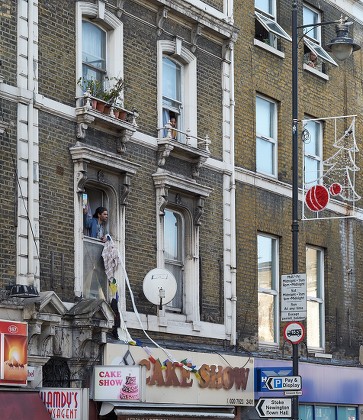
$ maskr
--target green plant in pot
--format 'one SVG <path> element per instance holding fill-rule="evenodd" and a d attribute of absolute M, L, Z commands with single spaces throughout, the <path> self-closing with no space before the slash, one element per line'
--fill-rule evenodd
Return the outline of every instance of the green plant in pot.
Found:
<path fill-rule="evenodd" d="M 82 77 L 80 77 L 77 82 L 77 83 L 81 88 L 84 92 L 88 92 L 90 96 L 91 94 L 92 100 L 91 99 L 92 104 L 92 108 L 96 108 L 97 104 L 97 98 L 101 97 L 103 93 L 103 86 L 102 82 L 96 79 L 86 79 Z"/>
<path fill-rule="evenodd" d="M 114 82 L 109 89 L 105 90 L 103 93 L 103 98 L 108 104 L 113 105 L 117 103 L 120 99 L 121 92 L 123 91 L 124 87 L 124 83 L 123 78 L 119 78 L 113 77 L 115 78 L 108 79 L 112 84 L 113 80 Z"/>
<path fill-rule="evenodd" d="M 85 93 L 88 90 L 91 95 L 91 96 L 96 98 L 100 96 L 102 94 L 103 88 L 102 82 L 98 80 L 94 79 L 87 79 L 80 77 L 77 82 L 77 83 Z"/>

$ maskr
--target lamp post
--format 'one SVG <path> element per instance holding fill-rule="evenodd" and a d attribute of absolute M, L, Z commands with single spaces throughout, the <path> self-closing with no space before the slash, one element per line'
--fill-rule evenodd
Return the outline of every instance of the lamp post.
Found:
<path fill-rule="evenodd" d="M 361 47 L 354 43 L 353 39 L 349 37 L 348 29 L 352 22 L 348 22 L 342 17 L 339 21 L 325 22 L 317 24 L 298 26 L 298 19 L 297 0 L 293 0 L 292 5 L 292 224 L 291 228 L 292 232 L 292 264 L 293 274 L 298 274 L 299 271 L 298 267 L 299 263 L 298 254 L 298 238 L 299 232 L 298 211 L 299 201 L 298 197 L 299 193 L 298 176 L 298 74 L 298 29 L 307 28 L 312 28 L 324 25 L 336 24 L 336 32 L 337 36 L 328 44 L 325 49 L 332 52 L 338 60 L 345 60 L 355 51 L 359 50 Z M 298 344 L 292 344 L 293 352 L 292 358 L 293 360 L 293 375 L 298 376 Z M 299 420 L 299 415 L 298 396 L 293 396 L 292 405 L 292 419 Z"/>

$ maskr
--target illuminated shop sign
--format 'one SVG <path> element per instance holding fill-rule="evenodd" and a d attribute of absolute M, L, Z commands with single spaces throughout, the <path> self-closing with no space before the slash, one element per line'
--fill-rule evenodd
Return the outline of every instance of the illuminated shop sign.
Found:
<path fill-rule="evenodd" d="M 0 320 L 0 385 L 26 385 L 28 373 L 27 368 L 27 360 L 28 340 L 27 323 L 3 320 Z"/>

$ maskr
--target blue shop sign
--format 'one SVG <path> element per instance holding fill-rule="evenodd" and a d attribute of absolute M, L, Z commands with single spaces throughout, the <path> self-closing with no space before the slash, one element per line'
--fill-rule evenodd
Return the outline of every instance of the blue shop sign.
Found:
<path fill-rule="evenodd" d="M 271 367 L 255 368 L 255 376 L 256 392 L 270 392 L 266 385 L 266 380 L 267 382 L 268 377 L 277 376 L 292 376 L 293 372 L 293 369 L 285 366 L 286 367 Z"/>

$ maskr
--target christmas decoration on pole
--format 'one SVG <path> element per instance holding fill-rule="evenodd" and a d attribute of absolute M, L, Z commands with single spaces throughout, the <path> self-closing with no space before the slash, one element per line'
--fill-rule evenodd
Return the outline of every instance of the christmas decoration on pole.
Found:
<path fill-rule="evenodd" d="M 355 202 L 361 198 L 355 188 L 355 174 L 359 169 L 355 162 L 356 155 L 359 151 L 356 141 L 355 134 L 355 124 L 356 116 L 342 116 L 317 119 L 304 120 L 303 142 L 304 148 L 304 162 L 303 181 L 304 201 L 302 218 L 303 220 L 327 218 L 337 218 L 338 216 L 329 215 L 320 213 L 327 208 L 332 198 L 348 205 L 353 209 Z M 310 139 L 310 133 L 306 127 L 310 121 L 322 121 L 324 120 L 327 128 L 329 122 L 333 122 L 334 126 L 335 139 L 333 146 L 337 151 L 322 162 L 317 159 L 314 161 L 315 165 L 314 170 L 309 173 L 305 160 L 308 155 L 306 152 Z M 350 122 L 349 127 L 345 129 L 342 135 L 338 135 L 338 124 L 342 122 L 347 126 L 348 118 Z M 339 216 L 342 217 L 350 217 L 348 216 Z"/>

